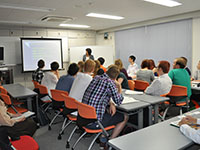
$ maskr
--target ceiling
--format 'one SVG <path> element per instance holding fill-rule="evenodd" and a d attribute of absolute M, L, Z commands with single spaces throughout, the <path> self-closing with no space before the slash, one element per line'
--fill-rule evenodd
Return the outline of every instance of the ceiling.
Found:
<path fill-rule="evenodd" d="M 55 8 L 56 10 L 48 13 L 46 12 L 42 12 L 23 10 L 12 9 L 4 8 L 0 8 L 0 23 L 1 25 L 3 20 L 9 23 L 3 23 L 4 25 L 7 24 L 27 26 L 44 27 L 48 27 L 59 28 L 59 23 L 52 23 L 40 22 L 41 18 L 47 15 L 65 16 L 69 16 L 75 19 L 67 23 L 72 24 L 78 24 L 87 25 L 91 26 L 90 30 L 100 30 L 114 27 L 153 19 L 174 15 L 185 13 L 193 11 L 200 10 L 200 0 L 177 0 L 183 4 L 183 5 L 171 8 L 167 7 L 146 2 L 142 0 L 0 0 L 0 3 L 5 3 L 22 5 L 38 7 Z M 116 20 L 100 19 L 90 17 L 86 17 L 86 14 L 91 12 L 107 14 L 126 17 L 125 19 L 117 21 Z"/>

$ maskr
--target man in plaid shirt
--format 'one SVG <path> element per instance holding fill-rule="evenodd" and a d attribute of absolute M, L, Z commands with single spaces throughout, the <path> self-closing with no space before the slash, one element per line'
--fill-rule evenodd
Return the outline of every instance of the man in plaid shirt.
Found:
<path fill-rule="evenodd" d="M 44 72 L 42 71 L 43 67 L 44 69 L 45 63 L 42 59 L 38 61 L 38 66 L 37 70 L 33 72 L 32 76 L 32 80 L 36 81 L 41 84 L 42 79 L 44 76 Z"/>
<path fill-rule="evenodd" d="M 101 121 L 102 125 L 105 127 L 113 125 L 117 125 L 116 126 L 110 138 L 114 138 L 118 136 L 121 131 L 124 127 L 129 117 L 118 112 L 116 112 L 116 109 L 115 104 L 120 105 L 123 100 L 121 85 L 116 81 L 116 79 L 120 72 L 117 66 L 113 65 L 111 65 L 108 70 L 107 72 L 100 76 L 96 76 L 91 82 L 85 92 L 83 97 L 82 102 L 91 106 L 95 107 L 97 115 L 97 119 Z M 98 124 L 93 123 L 95 124 L 91 125 L 91 128 L 99 128 Z M 116 103 L 111 102 L 111 98 Z M 109 103 L 110 105 L 109 109 L 107 109 Z"/>

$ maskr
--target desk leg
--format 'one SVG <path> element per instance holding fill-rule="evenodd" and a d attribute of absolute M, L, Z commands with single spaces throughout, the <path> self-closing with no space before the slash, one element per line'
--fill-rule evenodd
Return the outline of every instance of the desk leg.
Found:
<path fill-rule="evenodd" d="M 138 129 L 142 129 L 143 127 L 143 109 L 139 109 L 138 116 Z"/>
<path fill-rule="evenodd" d="M 154 123 L 158 123 L 159 110 L 159 106 L 160 105 L 156 104 L 154 106 Z"/>
<path fill-rule="evenodd" d="M 39 109 L 38 111 L 39 107 L 38 100 L 38 95 L 35 96 L 36 104 L 36 114 L 38 120 L 39 118 Z"/>
<path fill-rule="evenodd" d="M 32 99 L 33 98 L 29 97 L 27 99 L 27 104 L 28 110 L 33 111 L 32 104 Z"/>
<path fill-rule="evenodd" d="M 153 108 L 151 104 L 148 108 L 149 112 L 148 111 L 149 117 L 149 125 L 152 125 L 153 123 L 152 118 L 153 120 L 152 111 Z"/>

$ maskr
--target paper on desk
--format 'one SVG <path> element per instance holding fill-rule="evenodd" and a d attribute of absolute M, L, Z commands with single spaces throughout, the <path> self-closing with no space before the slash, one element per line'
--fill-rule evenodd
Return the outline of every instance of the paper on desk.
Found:
<path fill-rule="evenodd" d="M 122 104 L 132 103 L 136 102 L 140 102 L 139 101 L 134 99 L 135 98 L 129 97 L 124 96 L 124 98 L 122 102 Z"/>
<path fill-rule="evenodd" d="M 17 117 L 12 118 L 16 120 L 22 118 L 23 117 L 27 118 L 35 114 L 34 112 L 28 111 L 22 114 L 22 115 L 18 117 Z"/>
<path fill-rule="evenodd" d="M 140 95 L 144 93 L 140 91 L 127 90 L 126 89 L 125 94 L 129 95 L 136 94 L 140 94 Z"/>

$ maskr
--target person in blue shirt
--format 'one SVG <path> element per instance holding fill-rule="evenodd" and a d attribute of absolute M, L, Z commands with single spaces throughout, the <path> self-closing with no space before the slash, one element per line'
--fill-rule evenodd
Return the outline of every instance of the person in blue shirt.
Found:
<path fill-rule="evenodd" d="M 71 88 L 76 75 L 77 75 L 77 74 L 79 70 L 79 68 L 77 64 L 75 63 L 74 63 L 70 64 L 70 65 L 67 72 L 68 74 L 61 77 L 60 77 L 59 81 L 58 81 L 56 86 L 56 90 L 60 90 L 65 91 L 69 93 Z"/>

